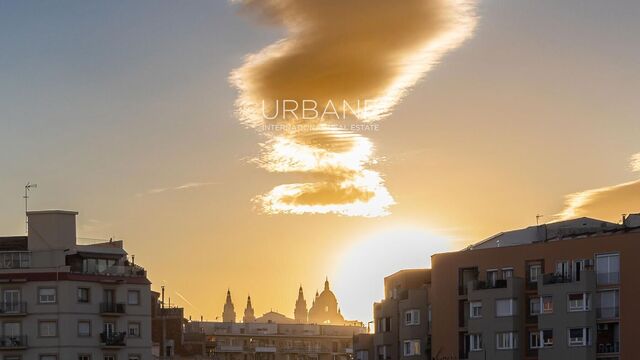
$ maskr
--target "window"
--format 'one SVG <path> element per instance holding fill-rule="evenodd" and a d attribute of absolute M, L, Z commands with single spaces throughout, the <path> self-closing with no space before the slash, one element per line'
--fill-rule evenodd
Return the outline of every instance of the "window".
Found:
<path fill-rule="evenodd" d="M 369 352 L 366 350 L 358 350 L 356 353 L 356 355 L 355 360 L 369 360 Z M 131 357 L 130 360 L 132 360 Z"/>
<path fill-rule="evenodd" d="M 556 275 L 566 279 L 569 279 L 571 274 L 570 269 L 569 261 L 560 261 L 556 263 Z"/>
<path fill-rule="evenodd" d="M 80 303 L 89 303 L 90 301 L 90 289 L 85 287 L 81 287 L 77 289 L 77 301 Z"/>
<path fill-rule="evenodd" d="M 514 272 L 513 268 L 503 268 L 502 271 L 502 279 L 507 280 L 505 279 L 512 278 L 513 276 L 513 272 Z"/>
<path fill-rule="evenodd" d="M 480 302 L 470 302 L 470 318 L 481 318 L 482 316 L 482 303 Z"/>
<path fill-rule="evenodd" d="M 419 325 L 420 323 L 420 310 L 416 309 L 412 309 L 414 310 L 409 310 L 405 312 L 405 325 Z"/>
<path fill-rule="evenodd" d="M 534 349 L 546 347 L 551 347 L 553 344 L 553 330 L 541 330 L 539 331 L 530 332 L 530 349 Z"/>
<path fill-rule="evenodd" d="M 482 334 L 469 334 L 469 341 L 470 351 L 481 351 L 483 348 L 482 338 Z"/>
<path fill-rule="evenodd" d="M 568 345 L 573 347 L 574 346 L 585 346 L 590 345 L 591 341 L 591 333 L 590 328 L 571 328 L 568 332 Z"/>
<path fill-rule="evenodd" d="M 79 337 L 87 337 L 91 336 L 91 325 L 90 321 L 86 320 L 79 320 L 77 324 L 77 332 Z"/>
<path fill-rule="evenodd" d="M 597 317 L 601 319 L 613 319 L 619 317 L 619 290 L 610 290 L 598 292 L 598 302 Z"/>
<path fill-rule="evenodd" d="M 553 312 L 553 305 L 552 296 L 544 296 L 540 297 L 530 298 L 530 315 L 548 314 Z"/>
<path fill-rule="evenodd" d="M 496 285 L 498 273 L 497 270 L 487 270 L 487 285 L 491 287 L 495 287 Z"/>
<path fill-rule="evenodd" d="M 39 358 L 39 360 L 58 360 L 58 359 L 57 355 L 40 355 Z"/>
<path fill-rule="evenodd" d="M 378 346 L 377 349 L 378 360 L 386 360 L 391 358 L 388 355 L 388 346 L 386 345 L 380 345 L 382 346 Z"/>
<path fill-rule="evenodd" d="M 517 334 L 513 332 L 506 332 L 502 333 L 496 333 L 496 349 L 501 350 L 508 350 L 517 348 Z"/>
<path fill-rule="evenodd" d="M 130 305 L 139 305 L 140 303 L 140 291 L 136 290 L 130 290 L 128 291 L 127 300 L 127 304 Z"/>
<path fill-rule="evenodd" d="M 53 320 L 45 320 L 39 322 L 38 331 L 38 333 L 40 337 L 56 337 L 57 335 L 57 321 Z"/>
<path fill-rule="evenodd" d="M 511 316 L 515 315 L 517 308 L 515 299 L 500 299 L 496 301 L 496 317 L 502 317 Z"/>
<path fill-rule="evenodd" d="M 534 264 L 529 266 L 529 282 L 536 283 L 540 277 L 542 273 L 542 266 L 539 264 Z"/>
<path fill-rule="evenodd" d="M 116 355 L 104 355 L 104 360 L 117 360 L 117 359 Z"/>
<path fill-rule="evenodd" d="M 56 303 L 56 289 L 54 288 L 42 288 L 38 289 L 38 302 L 41 304 L 52 304 Z"/>
<path fill-rule="evenodd" d="M 91 355 L 87 354 L 80 354 L 82 355 L 78 355 L 78 360 L 91 360 Z"/>
<path fill-rule="evenodd" d="M 579 293 L 575 294 L 568 294 L 568 311 L 571 312 L 587 311 L 590 310 L 591 294 L 587 293 Z"/>
<path fill-rule="evenodd" d="M 390 318 L 388 317 L 382 317 L 378 319 L 378 331 L 379 333 L 388 332 L 391 330 Z"/>
<path fill-rule="evenodd" d="M 419 355 L 421 354 L 420 347 L 420 340 L 405 340 L 403 343 L 404 356 L 408 356 Z"/>
<path fill-rule="evenodd" d="M 597 282 L 599 285 L 614 284 L 619 283 L 619 279 L 620 263 L 619 254 L 604 254 L 596 256 L 596 262 Z"/>
<path fill-rule="evenodd" d="M 140 323 L 136 322 L 133 322 L 128 324 L 128 336 L 133 337 L 140 337 Z"/>

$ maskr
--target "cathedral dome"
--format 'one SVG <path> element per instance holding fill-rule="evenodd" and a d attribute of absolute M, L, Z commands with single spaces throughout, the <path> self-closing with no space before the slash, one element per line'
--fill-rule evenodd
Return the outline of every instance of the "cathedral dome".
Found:
<path fill-rule="evenodd" d="M 321 324 L 323 323 L 338 324 L 344 324 L 344 319 L 340 312 L 335 294 L 330 289 L 328 278 L 325 282 L 324 290 L 319 294 L 316 293 L 316 297 L 314 301 L 313 305 L 309 311 L 309 322 Z"/>

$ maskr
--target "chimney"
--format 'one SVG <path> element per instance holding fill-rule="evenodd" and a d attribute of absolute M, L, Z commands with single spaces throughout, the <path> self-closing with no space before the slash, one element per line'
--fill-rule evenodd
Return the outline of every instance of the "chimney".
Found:
<path fill-rule="evenodd" d="M 27 212 L 28 222 L 28 250 L 33 251 L 60 250 L 70 249 L 76 246 L 76 218 L 78 212 L 58 210 L 46 210 L 42 211 L 31 211 Z"/>

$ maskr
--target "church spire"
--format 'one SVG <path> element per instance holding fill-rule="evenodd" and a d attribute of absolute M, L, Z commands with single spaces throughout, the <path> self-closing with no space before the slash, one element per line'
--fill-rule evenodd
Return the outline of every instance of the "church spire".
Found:
<path fill-rule="evenodd" d="M 247 304 L 244 313 L 243 321 L 244 323 L 248 323 L 255 322 L 256 319 L 254 313 L 254 309 L 253 309 L 250 296 L 248 296 L 247 300 Z"/>
<path fill-rule="evenodd" d="M 327 275 L 324 286 L 324 290 L 327 291 L 329 290 L 329 284 L 328 277 Z"/>
<path fill-rule="evenodd" d="M 222 316 L 223 320 L 223 322 L 227 322 L 234 323 L 236 318 L 236 315 L 231 297 L 230 289 L 228 289 L 226 298 L 226 302 L 225 302 Z"/>
<path fill-rule="evenodd" d="M 294 317 L 297 323 L 307 323 L 308 312 L 306 302 L 304 298 L 303 290 L 301 285 L 300 285 L 298 294 L 298 298 L 296 302 L 294 313 Z"/>

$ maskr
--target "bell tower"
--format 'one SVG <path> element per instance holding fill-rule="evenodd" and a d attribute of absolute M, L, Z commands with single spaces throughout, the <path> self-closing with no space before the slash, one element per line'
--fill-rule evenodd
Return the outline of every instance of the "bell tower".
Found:
<path fill-rule="evenodd" d="M 298 298 L 296 302 L 294 313 L 294 317 L 297 323 L 307 323 L 307 319 L 308 313 L 307 308 L 306 301 L 304 297 L 302 286 L 300 286 L 298 296 Z"/>
<path fill-rule="evenodd" d="M 222 313 L 223 322 L 227 322 L 234 323 L 236 318 L 236 314 L 234 308 L 233 302 L 232 302 L 230 290 L 227 291 L 226 301 L 224 306 L 223 315 Z"/>
<path fill-rule="evenodd" d="M 255 322 L 256 319 L 254 314 L 254 310 L 252 307 L 251 298 L 249 295 L 247 299 L 247 304 L 244 313 L 243 322 L 246 323 L 250 323 Z"/>

